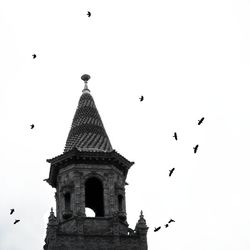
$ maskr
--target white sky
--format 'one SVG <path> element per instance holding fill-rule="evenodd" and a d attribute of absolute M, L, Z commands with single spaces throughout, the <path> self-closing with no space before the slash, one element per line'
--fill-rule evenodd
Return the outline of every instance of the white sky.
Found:
<path fill-rule="evenodd" d="M 75 1 L 1 0 L 0 5 L 0 110 L 1 117 L 0 130 L 1 174 L 0 189 L 1 200 L 0 211 L 0 250 L 31 250 L 42 249 L 50 207 L 55 206 L 53 189 L 42 180 L 49 175 L 49 164 L 45 161 L 62 153 L 79 99 L 84 85 L 80 78 L 82 74 L 90 74 L 89 87 L 113 147 L 129 160 L 135 162 L 128 174 L 126 192 L 127 214 L 130 227 L 134 228 L 142 208 L 149 228 L 148 240 L 149 250 L 250 250 L 250 244 L 250 162 L 249 155 L 250 131 L 249 105 L 250 61 L 250 2 L 246 0 L 212 0 L 208 1 L 192 0 L 116 1 L 112 0 L 100 1 L 95 0 Z M 177 221 L 167 229 L 163 228 L 157 233 L 153 232 L 154 227 L 163 226 L 171 217 Z M 168 171 L 173 167 L 177 168 L 172 177 L 168 178 Z M 205 116 L 204 124 L 197 126 L 197 120 Z M 195 144 L 200 145 L 196 155 L 192 149 Z M 174 132 L 178 132 L 179 140 L 175 141 L 172 136 Z M 11 217 L 8 210 L 13 207 L 17 210 Z M 89 9 L 92 13 L 91 19 L 85 15 Z M 145 100 L 139 103 L 139 96 L 144 94 Z M 20 223 L 13 225 L 14 219 L 21 219 Z M 33 122 L 36 128 L 29 129 Z M 31 59 L 35 52 L 37 59 Z"/>

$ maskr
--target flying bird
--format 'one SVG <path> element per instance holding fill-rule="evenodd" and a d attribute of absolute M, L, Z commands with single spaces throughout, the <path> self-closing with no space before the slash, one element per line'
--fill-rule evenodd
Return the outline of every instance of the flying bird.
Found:
<path fill-rule="evenodd" d="M 142 96 L 139 98 L 141 102 L 142 101 L 144 100 L 144 96 Z"/>
<path fill-rule="evenodd" d="M 33 56 L 33 60 L 34 59 L 36 58 L 36 54 L 31 55 Z"/>
<path fill-rule="evenodd" d="M 204 117 L 203 117 L 199 120 L 198 121 L 198 125 L 199 125 L 204 121 Z"/>
<path fill-rule="evenodd" d="M 169 170 L 169 177 L 170 177 L 175 169 L 176 168 L 171 168 L 173 169 Z"/>
<path fill-rule="evenodd" d="M 87 13 L 88 17 L 90 17 L 91 16 L 91 12 L 89 10 Z"/>
<path fill-rule="evenodd" d="M 193 146 L 194 152 L 195 153 L 196 153 L 199 145 L 197 144 L 194 148 Z"/>
<path fill-rule="evenodd" d="M 166 229 L 169 225 L 167 224 L 165 225 Z"/>
<path fill-rule="evenodd" d="M 155 228 L 154 231 L 155 232 L 159 231 L 161 227 L 162 226 Z"/>
<path fill-rule="evenodd" d="M 173 219 L 170 219 L 168 223 L 175 222 Z"/>
<path fill-rule="evenodd" d="M 34 128 L 34 124 L 29 125 L 31 126 L 31 130 L 32 129 Z"/>
<path fill-rule="evenodd" d="M 14 209 L 10 209 L 10 215 L 14 213 L 12 212 L 16 211 Z"/>
<path fill-rule="evenodd" d="M 14 224 L 18 223 L 20 220 L 15 220 Z"/>
<path fill-rule="evenodd" d="M 175 131 L 173 138 L 174 137 L 176 141 L 177 139 L 177 133 Z"/>

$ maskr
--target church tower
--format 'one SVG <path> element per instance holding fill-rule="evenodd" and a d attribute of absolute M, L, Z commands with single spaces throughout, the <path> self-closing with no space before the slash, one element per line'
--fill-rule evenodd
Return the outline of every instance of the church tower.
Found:
<path fill-rule="evenodd" d="M 56 188 L 55 196 L 56 202 L 56 217 L 52 208 L 48 221 L 45 241 L 44 250 L 147 250 L 147 232 L 148 228 L 142 212 L 134 229 L 130 229 L 127 221 L 125 187 L 127 174 L 129 169 L 134 163 L 128 160 L 113 149 L 87 84 L 90 77 L 89 75 L 84 75 L 80 78 L 84 81 L 85 86 L 82 92 L 69 133 L 63 154 L 62 154 L 46 161 L 50 163 L 50 172 L 47 181 L 53 188 Z M 94 218 L 86 215 L 86 207 L 92 209 L 95 214 Z"/>

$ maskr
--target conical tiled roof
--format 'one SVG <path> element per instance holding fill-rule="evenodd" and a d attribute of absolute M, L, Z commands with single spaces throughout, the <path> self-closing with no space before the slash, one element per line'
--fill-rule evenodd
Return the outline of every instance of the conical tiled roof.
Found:
<path fill-rule="evenodd" d="M 85 75 L 81 78 L 85 81 L 85 87 L 79 101 L 77 109 L 75 113 L 69 134 L 66 143 L 65 147 L 64 152 L 68 152 L 74 148 L 76 148 L 80 151 L 112 151 L 112 147 L 108 137 L 93 99 L 87 86 L 87 81 L 91 78 L 87 75 Z"/>

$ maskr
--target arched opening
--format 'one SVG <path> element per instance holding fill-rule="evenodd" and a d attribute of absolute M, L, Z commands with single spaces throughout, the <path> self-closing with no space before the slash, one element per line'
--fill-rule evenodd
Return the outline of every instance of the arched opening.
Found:
<path fill-rule="evenodd" d="M 122 195 L 118 195 L 118 209 L 119 211 L 123 211 L 123 196 Z"/>
<path fill-rule="evenodd" d="M 103 186 L 102 181 L 95 177 L 90 177 L 85 183 L 85 207 L 91 208 L 95 213 L 95 216 L 99 217 L 103 217 L 104 215 L 103 188 Z"/>
<path fill-rule="evenodd" d="M 63 217 L 64 219 L 68 219 L 72 216 L 71 203 L 71 194 L 70 192 L 66 192 L 64 195 L 64 204 Z"/>
<path fill-rule="evenodd" d="M 71 196 L 69 192 L 68 192 L 64 194 L 65 204 L 65 210 L 70 210 L 71 204 Z"/>

